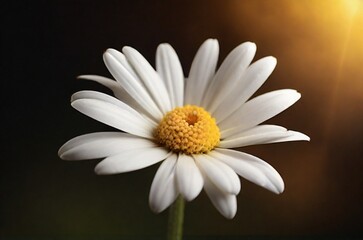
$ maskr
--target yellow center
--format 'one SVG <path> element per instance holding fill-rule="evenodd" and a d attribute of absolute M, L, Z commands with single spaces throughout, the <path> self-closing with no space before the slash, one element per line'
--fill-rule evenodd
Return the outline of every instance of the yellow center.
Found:
<path fill-rule="evenodd" d="M 156 129 L 155 136 L 158 142 L 175 152 L 182 152 L 186 154 L 192 154 L 207 153 L 218 145 L 220 140 L 220 132 L 214 118 L 206 111 L 203 108 L 191 105 L 187 105 L 183 107 L 178 107 L 166 114 Z"/>

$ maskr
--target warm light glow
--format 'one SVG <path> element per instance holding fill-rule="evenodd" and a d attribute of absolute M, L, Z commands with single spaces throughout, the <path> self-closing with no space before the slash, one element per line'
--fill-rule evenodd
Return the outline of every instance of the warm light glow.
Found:
<path fill-rule="evenodd" d="M 362 0 L 345 0 L 345 2 L 344 2 L 349 15 L 354 16 L 358 10 L 361 6 L 362 2 Z"/>

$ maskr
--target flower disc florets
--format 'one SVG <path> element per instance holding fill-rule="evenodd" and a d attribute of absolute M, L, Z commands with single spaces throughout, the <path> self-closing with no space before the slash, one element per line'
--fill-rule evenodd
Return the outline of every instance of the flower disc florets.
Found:
<path fill-rule="evenodd" d="M 215 120 L 208 112 L 203 109 L 203 108 L 191 105 L 187 105 L 183 107 L 178 107 L 166 114 L 156 129 L 155 136 L 159 143 L 165 146 L 175 152 L 181 152 L 187 154 L 195 154 L 206 153 L 210 151 L 218 145 L 220 141 L 220 132 Z"/>

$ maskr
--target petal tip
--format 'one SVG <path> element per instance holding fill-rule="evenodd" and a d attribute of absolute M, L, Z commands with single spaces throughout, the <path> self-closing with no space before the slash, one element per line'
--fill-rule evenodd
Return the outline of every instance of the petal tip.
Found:
<path fill-rule="evenodd" d="M 59 149 L 57 153 L 58 157 L 62 159 L 63 160 L 70 160 L 72 159 L 68 159 L 70 158 L 66 156 L 69 156 L 66 154 L 69 149 L 67 149 L 67 145 L 69 144 L 67 144 L 69 141 L 65 143 L 59 148 Z"/>
<path fill-rule="evenodd" d="M 75 93 L 73 93 L 70 98 L 71 106 L 72 104 L 76 99 L 77 101 L 77 92 Z"/>
<path fill-rule="evenodd" d="M 292 140 L 299 141 L 310 141 L 310 137 L 303 133 L 291 130 L 288 130 L 287 133 L 290 133 L 292 138 Z"/>
<path fill-rule="evenodd" d="M 201 44 L 209 47 L 212 48 L 214 47 L 215 48 L 219 48 L 219 44 L 218 40 L 213 38 L 208 38 L 210 39 L 205 40 L 203 44 Z"/>
<path fill-rule="evenodd" d="M 275 191 L 270 190 L 277 195 L 278 195 L 282 194 L 284 190 L 273 190 Z"/>
<path fill-rule="evenodd" d="M 206 42 L 217 42 L 219 41 L 215 38 L 209 38 L 204 41 Z"/>
<path fill-rule="evenodd" d="M 58 154 L 58 155 L 61 160 L 67 161 L 74 160 L 70 158 L 67 154 L 63 153 L 62 154 Z"/>
<path fill-rule="evenodd" d="M 196 194 L 192 193 L 194 194 L 182 193 L 181 193 L 183 198 L 184 198 L 185 201 L 190 202 L 197 198 L 197 197 L 199 194 L 200 193 Z"/>
<path fill-rule="evenodd" d="M 104 52 L 104 54 L 110 54 L 114 51 L 117 51 L 115 49 L 111 48 L 107 48 Z"/>
<path fill-rule="evenodd" d="M 59 158 L 62 160 L 67 161 L 78 160 L 80 159 L 77 159 L 73 156 L 75 155 L 69 154 L 69 152 L 68 151 L 64 151 L 61 147 L 61 149 L 59 149 L 58 154 Z"/>
<path fill-rule="evenodd" d="M 226 219 L 231 220 L 235 217 L 236 213 L 237 212 L 234 212 L 227 215 L 224 215 Z"/>
<path fill-rule="evenodd" d="M 158 214 L 164 210 L 165 209 L 161 209 L 160 206 L 159 206 L 156 204 L 149 201 L 149 205 L 150 209 L 153 213 Z"/>
<path fill-rule="evenodd" d="M 246 46 L 247 46 L 249 50 L 256 51 L 257 47 L 257 46 L 254 42 L 248 41 L 242 44 Z"/>
<path fill-rule="evenodd" d="M 63 158 L 64 152 L 63 147 L 64 146 L 60 147 L 60 148 L 57 153 L 58 157 L 62 159 L 62 160 L 66 160 L 64 159 Z"/>
<path fill-rule="evenodd" d="M 99 165 L 98 163 L 94 169 L 94 172 L 98 175 L 107 175 L 114 174 L 109 172 L 110 171 L 106 171 L 104 167 L 99 163 Z"/>
<path fill-rule="evenodd" d="M 125 55 L 129 53 L 133 53 L 137 52 L 137 50 L 129 46 L 124 46 L 122 49 L 122 51 Z"/>
<path fill-rule="evenodd" d="M 104 62 L 108 63 L 107 62 L 112 58 L 112 54 L 108 51 L 110 50 L 108 48 L 103 54 L 103 58 Z"/>
<path fill-rule="evenodd" d="M 227 209 L 229 210 L 224 211 L 220 211 L 220 212 L 226 219 L 231 220 L 236 216 L 237 210 L 237 206 L 235 203 L 234 207 Z"/>
<path fill-rule="evenodd" d="M 161 48 L 169 48 L 172 46 L 168 43 L 162 43 L 158 45 L 158 49 Z"/>
<path fill-rule="evenodd" d="M 277 185 L 276 188 L 276 192 L 275 193 L 279 195 L 280 194 L 284 192 L 285 186 L 284 182 L 281 177 L 281 181 L 280 185 Z"/>
<path fill-rule="evenodd" d="M 274 67 L 277 65 L 277 58 L 273 56 L 270 56 L 266 57 Z"/>

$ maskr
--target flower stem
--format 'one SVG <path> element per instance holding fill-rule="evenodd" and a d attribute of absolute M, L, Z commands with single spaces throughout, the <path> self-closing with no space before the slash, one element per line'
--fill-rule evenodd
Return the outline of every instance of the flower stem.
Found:
<path fill-rule="evenodd" d="M 169 212 L 168 227 L 167 240 L 182 240 L 183 230 L 184 213 L 184 209 L 185 203 L 183 198 L 179 195 L 175 202 L 174 202 L 170 208 Z"/>

